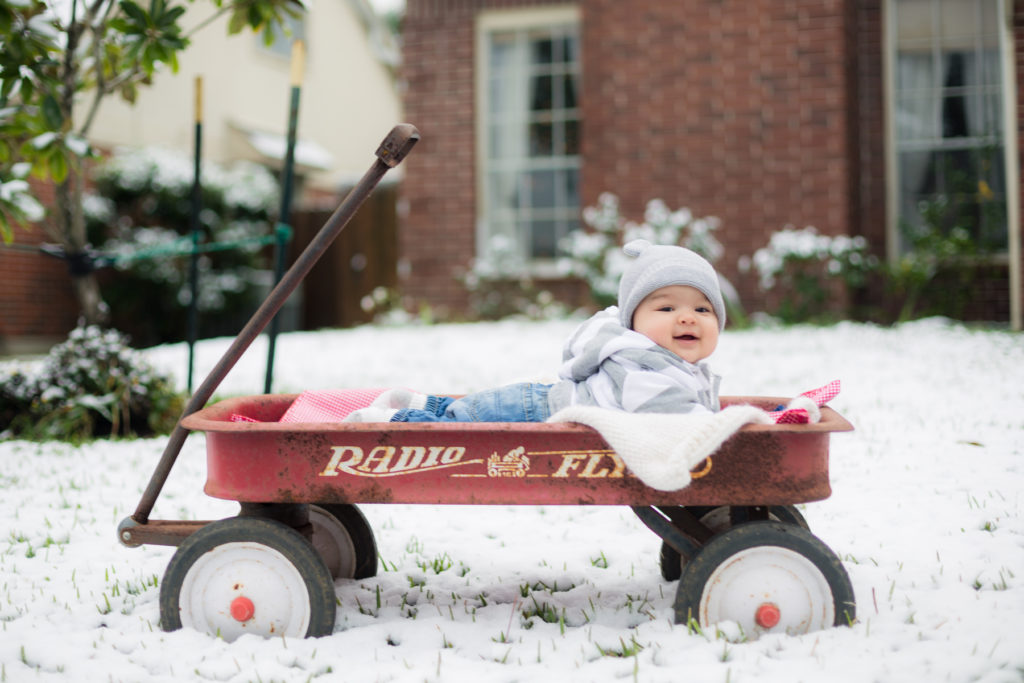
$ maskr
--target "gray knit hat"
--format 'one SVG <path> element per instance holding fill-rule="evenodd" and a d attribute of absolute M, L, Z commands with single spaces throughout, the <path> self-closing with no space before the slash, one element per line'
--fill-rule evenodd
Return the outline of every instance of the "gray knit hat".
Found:
<path fill-rule="evenodd" d="M 636 257 L 625 270 L 620 281 L 618 299 L 620 322 L 624 327 L 632 329 L 632 317 L 636 308 L 647 295 L 660 288 L 672 285 L 682 285 L 694 287 L 707 297 L 713 308 L 718 320 L 719 329 L 723 330 L 726 320 L 726 312 L 717 273 L 709 262 L 697 253 L 679 246 L 653 245 L 648 240 L 636 239 L 623 246 L 623 251 L 629 256 Z"/>

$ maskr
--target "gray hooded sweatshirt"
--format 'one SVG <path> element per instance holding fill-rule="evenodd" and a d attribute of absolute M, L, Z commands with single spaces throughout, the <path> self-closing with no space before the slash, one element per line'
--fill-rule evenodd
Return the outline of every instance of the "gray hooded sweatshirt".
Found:
<path fill-rule="evenodd" d="M 548 399 L 552 414 L 569 405 L 590 405 L 633 412 L 665 413 L 716 412 L 720 409 L 718 394 L 720 377 L 712 373 L 705 362 L 689 363 L 643 335 L 620 325 L 617 307 L 612 306 L 596 314 L 581 325 L 567 342 L 563 351 L 563 363 L 559 371 L 560 381 L 552 386 Z"/>

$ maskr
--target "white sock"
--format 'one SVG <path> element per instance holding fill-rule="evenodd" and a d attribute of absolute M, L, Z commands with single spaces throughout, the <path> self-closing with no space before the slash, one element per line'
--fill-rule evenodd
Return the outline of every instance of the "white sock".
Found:
<path fill-rule="evenodd" d="M 383 408 L 402 409 L 408 408 L 422 410 L 426 405 L 427 395 L 407 389 L 396 388 L 387 390 L 377 396 L 371 404 L 371 406 Z"/>
<path fill-rule="evenodd" d="M 397 413 L 397 410 L 392 408 L 384 408 L 370 405 L 371 406 L 354 411 L 347 416 L 343 421 L 348 422 L 371 423 L 385 422 L 390 422 L 391 418 Z"/>

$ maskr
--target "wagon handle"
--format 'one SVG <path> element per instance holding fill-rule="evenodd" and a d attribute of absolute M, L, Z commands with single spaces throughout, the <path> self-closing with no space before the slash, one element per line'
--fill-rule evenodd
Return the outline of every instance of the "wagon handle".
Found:
<path fill-rule="evenodd" d="M 203 408 L 223 379 L 292 293 L 347 224 L 387 171 L 397 166 L 411 150 L 420 137 L 418 130 L 411 124 L 399 124 L 392 129 L 377 149 L 374 164 L 348 194 L 305 249 L 260 306 L 207 377 L 188 401 L 131 519 L 134 524 L 144 525 L 148 522 L 151 511 L 189 432 L 181 423 L 185 417 Z"/>

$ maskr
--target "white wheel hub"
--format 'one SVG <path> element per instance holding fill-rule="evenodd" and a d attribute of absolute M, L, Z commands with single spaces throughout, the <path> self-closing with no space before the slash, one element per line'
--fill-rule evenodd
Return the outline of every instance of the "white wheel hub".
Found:
<path fill-rule="evenodd" d="M 247 541 L 222 544 L 203 554 L 188 570 L 182 584 L 179 596 L 180 619 L 183 626 L 220 636 L 228 643 L 247 633 L 268 636 L 304 637 L 308 629 L 311 615 L 309 594 L 302 577 L 294 565 L 280 552 L 262 544 Z"/>
<path fill-rule="evenodd" d="M 800 634 L 831 627 L 835 619 L 833 595 L 825 576 L 813 563 L 801 554 L 787 548 L 771 545 L 748 548 L 731 556 L 714 570 L 705 585 L 700 600 L 699 612 L 701 624 L 712 624 L 724 621 L 735 621 L 751 639 L 765 633 Z"/>

